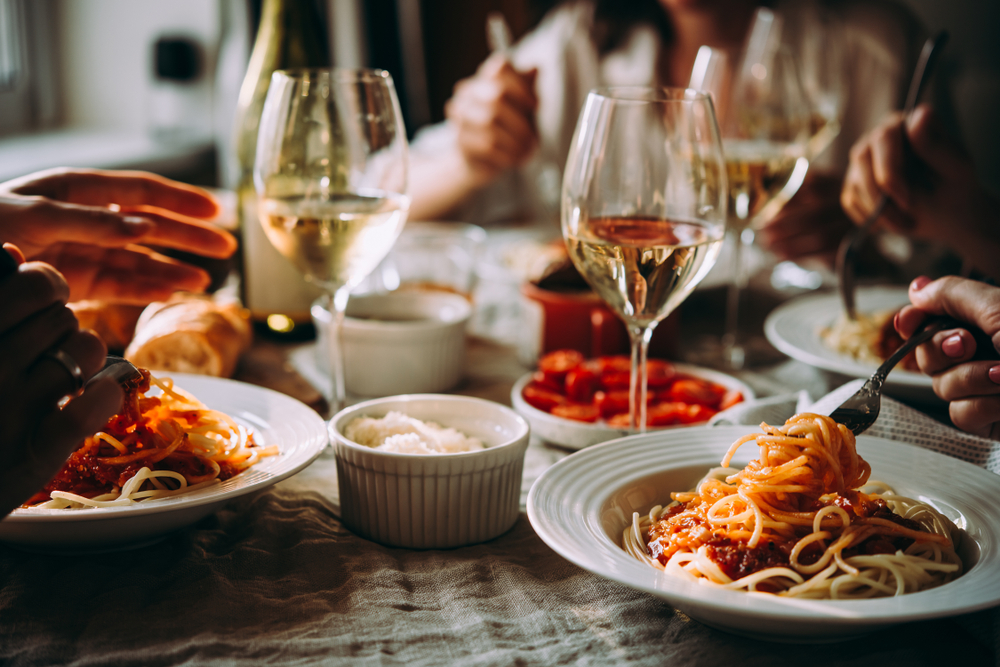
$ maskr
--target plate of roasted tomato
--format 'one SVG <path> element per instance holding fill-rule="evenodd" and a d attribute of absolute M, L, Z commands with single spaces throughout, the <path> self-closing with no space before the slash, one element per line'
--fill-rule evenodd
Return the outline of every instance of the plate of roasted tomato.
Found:
<path fill-rule="evenodd" d="M 575 350 L 558 350 L 544 355 L 539 361 L 537 370 L 520 378 L 511 391 L 514 409 L 528 420 L 533 434 L 548 442 L 569 448 L 578 449 L 629 434 L 629 390 L 630 358 L 622 355 L 605 356 L 588 359 Z M 649 359 L 647 365 L 647 429 L 674 428 L 705 423 L 718 412 L 755 397 L 752 389 L 732 376 L 704 368 L 658 359 Z"/>

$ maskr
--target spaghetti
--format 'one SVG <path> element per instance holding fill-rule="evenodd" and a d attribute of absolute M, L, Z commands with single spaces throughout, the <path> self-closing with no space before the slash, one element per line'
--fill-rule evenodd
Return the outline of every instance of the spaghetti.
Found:
<path fill-rule="evenodd" d="M 855 321 L 842 314 L 830 327 L 822 328 L 818 332 L 820 339 L 831 349 L 865 364 L 879 365 L 902 345 L 904 339 L 895 331 L 894 320 L 895 310 L 886 310 L 873 313 L 858 313 Z M 902 368 L 912 371 L 919 371 L 914 352 L 910 352 L 899 364 Z"/>
<path fill-rule="evenodd" d="M 103 430 L 87 438 L 44 489 L 23 506 L 52 509 L 130 505 L 141 501 L 178 495 L 221 482 L 252 466 L 262 458 L 278 454 L 277 446 L 263 447 L 254 442 L 253 434 L 226 414 L 209 408 L 189 394 L 175 387 L 169 378 L 156 378 L 142 370 L 144 381 L 126 394 L 121 413 L 111 418 Z M 158 396 L 145 396 L 153 385 L 163 392 Z"/>
<path fill-rule="evenodd" d="M 731 445 L 719 468 L 711 470 L 692 492 L 672 492 L 672 505 L 654 507 L 646 517 L 634 512 L 632 524 L 623 533 L 623 547 L 630 555 L 676 576 L 733 589 L 809 598 L 850 599 L 898 595 L 941 585 L 961 574 L 962 563 L 954 548 L 955 525 L 927 504 L 897 495 L 887 485 L 869 481 L 870 467 L 856 452 L 854 434 L 827 416 L 804 413 L 792 417 L 781 428 L 761 424 L 764 433 L 744 436 Z M 743 470 L 726 469 L 739 447 L 754 440 L 760 452 Z"/>

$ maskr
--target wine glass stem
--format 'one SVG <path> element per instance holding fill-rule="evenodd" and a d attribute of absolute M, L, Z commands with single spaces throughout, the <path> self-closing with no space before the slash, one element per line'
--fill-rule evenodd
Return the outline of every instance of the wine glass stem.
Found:
<path fill-rule="evenodd" d="M 641 433 L 646 432 L 647 402 L 647 362 L 648 346 L 656 323 L 644 327 L 632 324 L 628 327 L 631 345 L 629 410 L 630 420 L 630 431 Z"/>
<path fill-rule="evenodd" d="M 332 394 L 328 399 L 332 416 L 344 408 L 346 397 L 342 332 L 342 325 L 350 291 L 348 287 L 343 286 L 327 294 L 327 308 L 331 314 L 329 338 L 329 357 Z"/>
<path fill-rule="evenodd" d="M 728 287 L 724 336 L 722 341 L 725 360 L 731 368 L 738 370 L 743 366 L 743 351 L 738 342 L 739 312 L 739 302 L 742 291 L 745 287 L 746 279 L 743 265 L 747 249 L 752 244 L 754 232 L 747 228 L 730 232 L 735 235 L 732 243 L 733 251 L 732 266 L 733 278 Z"/>

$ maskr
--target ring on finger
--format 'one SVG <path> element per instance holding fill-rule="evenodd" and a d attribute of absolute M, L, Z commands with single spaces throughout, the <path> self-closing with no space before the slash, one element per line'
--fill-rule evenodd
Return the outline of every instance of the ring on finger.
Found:
<path fill-rule="evenodd" d="M 73 392 L 80 390 L 84 385 L 85 380 L 83 371 L 79 364 L 70 354 L 59 348 L 55 348 L 43 354 L 43 357 L 48 358 L 56 362 L 62 366 L 72 378 L 74 385 Z"/>

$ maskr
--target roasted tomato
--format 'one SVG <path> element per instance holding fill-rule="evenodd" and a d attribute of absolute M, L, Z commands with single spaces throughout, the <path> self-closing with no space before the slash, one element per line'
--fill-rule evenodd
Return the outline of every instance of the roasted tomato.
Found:
<path fill-rule="evenodd" d="M 572 400 L 581 403 L 591 403 L 594 397 L 595 392 L 600 388 L 600 379 L 598 374 L 594 370 L 586 364 L 582 364 L 568 372 L 565 381 L 565 393 Z"/>
<path fill-rule="evenodd" d="M 584 357 L 580 352 L 573 350 L 556 350 L 545 355 L 538 361 L 538 368 L 551 382 L 560 384 L 564 382 L 568 372 L 577 367 L 584 361 Z"/>
<path fill-rule="evenodd" d="M 674 425 L 682 422 L 682 416 L 684 412 L 688 407 L 688 404 L 676 402 L 664 402 L 662 403 L 657 403 L 647 408 L 647 426 L 656 426 L 660 427 Z"/>
<path fill-rule="evenodd" d="M 569 403 L 568 399 L 559 393 L 535 382 L 531 382 L 523 388 L 522 395 L 527 403 L 540 410 L 551 412 L 554 407 L 561 405 L 565 405 Z"/>
<path fill-rule="evenodd" d="M 663 389 L 669 386 L 674 380 L 676 373 L 672 364 L 663 360 L 655 359 L 650 359 L 647 363 L 647 390 L 651 391 Z"/>
<path fill-rule="evenodd" d="M 607 419 L 613 415 L 629 412 L 629 392 L 626 390 L 618 390 L 614 391 L 599 391 L 594 394 L 594 403 L 601 416 Z"/>
<path fill-rule="evenodd" d="M 565 382 L 561 380 L 558 380 L 540 371 L 535 371 L 532 375 L 532 382 L 556 392 L 563 393 L 565 389 Z"/>
<path fill-rule="evenodd" d="M 714 409 L 718 408 L 726 391 L 725 387 L 701 379 L 690 377 L 685 377 L 672 382 L 664 397 L 671 401 L 702 405 Z"/>
<path fill-rule="evenodd" d="M 718 411 L 700 404 L 686 404 L 684 410 L 680 416 L 680 423 L 687 424 L 693 424 L 705 422 L 717 413 Z"/>
<path fill-rule="evenodd" d="M 600 415 L 596 406 L 589 404 L 577 404 L 556 405 L 550 413 L 556 416 L 578 421 L 591 423 L 596 422 Z"/>

